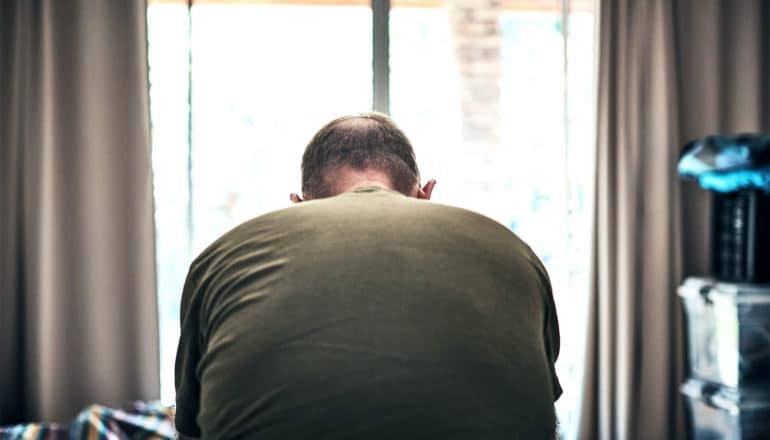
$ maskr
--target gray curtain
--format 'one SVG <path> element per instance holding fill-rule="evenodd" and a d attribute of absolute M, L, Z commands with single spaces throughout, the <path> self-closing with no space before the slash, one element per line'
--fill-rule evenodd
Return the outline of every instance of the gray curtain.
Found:
<path fill-rule="evenodd" d="M 684 438 L 683 400 L 677 391 L 685 376 L 682 312 L 675 290 L 685 276 L 708 274 L 709 195 L 695 186 L 680 182 L 674 170 L 679 153 L 686 140 L 710 134 L 770 130 L 768 106 L 770 3 L 760 0 L 731 1 L 701 0 L 600 0 L 598 44 L 597 172 L 593 271 L 586 365 L 580 431 L 580 439 L 649 439 Z"/>
<path fill-rule="evenodd" d="M 157 399 L 159 395 L 157 306 L 156 302 L 145 8 L 144 1 L 2 0 L 0 10 L 0 425 L 26 421 L 67 421 L 90 402 L 119 407 L 135 399 Z"/>

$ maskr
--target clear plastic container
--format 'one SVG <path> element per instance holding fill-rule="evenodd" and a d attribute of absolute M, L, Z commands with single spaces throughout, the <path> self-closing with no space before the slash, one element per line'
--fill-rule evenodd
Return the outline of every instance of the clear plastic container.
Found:
<path fill-rule="evenodd" d="M 770 390 L 770 285 L 740 284 L 725 283 L 706 278 L 688 278 L 678 289 L 686 314 L 687 351 L 690 376 L 730 387 L 753 386 L 763 386 Z"/>
<path fill-rule="evenodd" d="M 688 413 L 690 418 L 691 440 L 765 440 L 770 439 L 770 389 L 764 388 L 744 388 L 738 389 L 716 385 L 711 383 L 696 379 L 688 379 L 681 388 L 682 394 L 686 397 Z"/>

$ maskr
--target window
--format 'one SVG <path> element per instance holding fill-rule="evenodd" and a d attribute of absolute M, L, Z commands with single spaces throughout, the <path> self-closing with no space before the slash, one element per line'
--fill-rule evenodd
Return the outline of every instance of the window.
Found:
<path fill-rule="evenodd" d="M 369 0 L 205 0 L 192 3 L 155 0 L 148 6 L 148 20 L 161 343 L 162 400 L 170 404 L 174 398 L 173 364 L 178 334 L 179 297 L 190 260 L 221 233 L 254 216 L 289 205 L 288 192 L 300 190 L 300 156 L 311 135 L 335 116 L 386 107 L 413 142 L 423 177 L 438 179 L 434 200 L 473 209 L 502 222 L 528 242 L 546 265 L 552 278 L 561 327 L 562 349 L 557 369 L 566 392 L 556 405 L 564 438 L 574 438 L 578 410 L 588 281 L 593 160 L 593 17 L 591 0 L 490 0 L 473 11 L 462 8 L 462 3 L 437 0 L 392 0 L 389 8 L 372 10 Z M 386 22 L 386 32 L 376 24 Z"/>

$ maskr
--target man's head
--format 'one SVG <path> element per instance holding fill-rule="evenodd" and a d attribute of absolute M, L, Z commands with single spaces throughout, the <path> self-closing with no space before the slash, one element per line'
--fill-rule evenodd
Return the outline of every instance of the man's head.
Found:
<path fill-rule="evenodd" d="M 435 181 L 431 180 L 424 187 L 420 189 L 420 177 L 413 149 L 409 140 L 388 116 L 377 113 L 367 113 L 354 116 L 343 116 L 328 123 L 315 134 L 305 149 L 302 160 L 302 191 L 305 200 L 329 197 L 364 186 L 378 185 L 418 198 L 429 198 Z M 292 194 L 291 198 L 295 203 L 303 200 L 296 194 Z"/>

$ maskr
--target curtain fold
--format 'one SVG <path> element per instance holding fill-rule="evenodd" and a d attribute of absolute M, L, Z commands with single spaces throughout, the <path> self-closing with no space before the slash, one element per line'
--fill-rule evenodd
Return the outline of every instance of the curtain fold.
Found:
<path fill-rule="evenodd" d="M 676 79 L 670 5 L 667 0 L 633 1 L 618 0 L 600 2 L 597 137 L 597 152 L 593 282 L 589 309 L 590 319 L 586 381 L 580 439 L 667 438 L 676 421 L 678 400 L 670 398 L 678 377 L 677 361 L 672 369 L 669 360 L 680 358 L 681 345 L 673 336 L 680 327 L 674 292 L 681 277 L 680 232 L 678 225 L 678 184 L 674 173 L 678 148 Z"/>
<path fill-rule="evenodd" d="M 157 301 L 156 296 L 145 2 L 139 0 L 112 2 L 33 0 L 8 0 L 0 5 L 0 213 L 0 425 L 28 421 L 66 421 L 91 402 L 117 407 L 136 399 L 159 398 Z"/>
<path fill-rule="evenodd" d="M 757 0 L 743 2 L 686 0 L 601 0 L 599 7 L 597 109 L 597 161 L 593 268 L 580 439 L 646 439 L 685 438 L 683 400 L 678 390 L 685 377 L 682 313 L 676 289 L 685 276 L 708 274 L 709 194 L 693 185 L 678 181 L 675 168 L 682 145 L 688 140 L 709 134 L 770 130 L 768 107 L 770 3 Z"/>

